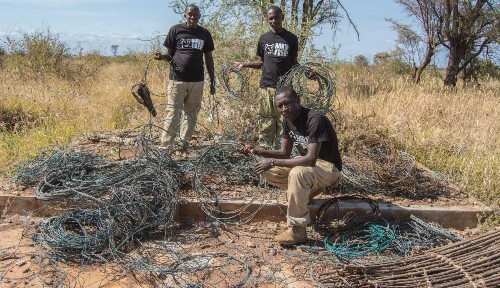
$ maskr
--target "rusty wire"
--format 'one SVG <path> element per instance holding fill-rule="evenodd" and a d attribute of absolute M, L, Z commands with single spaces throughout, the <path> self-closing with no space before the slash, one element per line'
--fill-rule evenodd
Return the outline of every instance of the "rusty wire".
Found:
<path fill-rule="evenodd" d="M 455 243 L 455 244 L 434 249 L 416 256 L 408 257 L 397 261 L 373 265 L 355 266 L 347 266 L 336 274 L 332 273 L 325 273 L 320 276 L 320 282 L 326 285 L 338 283 L 347 283 L 351 286 L 376 287 L 498 287 L 500 283 L 500 254 L 499 250 L 500 244 L 500 230 L 497 229 L 487 234 Z"/>

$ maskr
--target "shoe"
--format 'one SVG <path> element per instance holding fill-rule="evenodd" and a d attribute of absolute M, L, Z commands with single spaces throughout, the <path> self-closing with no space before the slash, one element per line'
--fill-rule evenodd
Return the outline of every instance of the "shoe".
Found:
<path fill-rule="evenodd" d="M 179 141 L 176 145 L 176 147 L 175 145 L 176 150 L 180 150 L 181 151 L 185 150 L 189 148 L 189 142 L 185 140 L 179 140 Z"/>
<path fill-rule="evenodd" d="M 276 236 L 275 239 L 280 245 L 286 246 L 298 244 L 307 242 L 307 238 L 306 227 L 292 226 L 285 231 Z"/>

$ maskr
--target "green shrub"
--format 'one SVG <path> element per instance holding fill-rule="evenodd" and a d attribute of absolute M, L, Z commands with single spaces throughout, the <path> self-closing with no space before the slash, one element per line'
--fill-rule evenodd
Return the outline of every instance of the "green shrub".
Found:
<path fill-rule="evenodd" d="M 83 78 L 95 76 L 97 71 L 106 63 L 105 58 L 101 56 L 98 52 L 93 51 L 85 55 L 72 56 L 70 47 L 66 43 L 59 40 L 59 35 L 51 32 L 48 27 L 44 30 L 36 30 L 33 32 L 24 32 L 20 31 L 21 37 L 17 37 L 10 35 L 6 37 L 9 50 L 11 51 L 8 63 L 10 71 L 22 77 L 29 78 L 41 78 L 47 76 L 54 75 L 69 80 L 78 80 Z"/>
<path fill-rule="evenodd" d="M 4 59 L 6 56 L 6 52 L 4 48 L 2 47 L 0 47 L 0 68 L 1 70 L 4 66 L 5 59 Z"/>

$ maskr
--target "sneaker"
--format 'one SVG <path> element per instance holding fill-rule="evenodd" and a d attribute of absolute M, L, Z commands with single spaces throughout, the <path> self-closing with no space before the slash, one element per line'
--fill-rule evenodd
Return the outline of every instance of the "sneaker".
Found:
<path fill-rule="evenodd" d="M 292 226 L 285 231 L 276 236 L 275 239 L 280 245 L 286 246 L 298 244 L 307 242 L 307 238 L 306 227 Z"/>
<path fill-rule="evenodd" d="M 176 146 L 177 150 L 185 150 L 189 148 L 189 141 L 185 140 L 179 140 L 179 141 Z"/>

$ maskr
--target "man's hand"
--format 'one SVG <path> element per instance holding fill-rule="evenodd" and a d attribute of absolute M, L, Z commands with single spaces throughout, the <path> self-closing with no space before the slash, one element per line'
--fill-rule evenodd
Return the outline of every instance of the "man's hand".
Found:
<path fill-rule="evenodd" d="M 238 69 L 242 69 L 244 67 L 244 63 L 242 62 L 234 61 L 233 63 Z M 232 69 L 234 69 L 233 67 Z"/>
<path fill-rule="evenodd" d="M 211 80 L 210 83 L 210 94 L 213 95 L 216 93 L 215 82 L 215 80 Z"/>
<path fill-rule="evenodd" d="M 163 56 L 161 52 L 160 51 L 156 51 L 154 55 L 154 59 L 157 60 L 162 60 L 163 58 Z"/>
<path fill-rule="evenodd" d="M 246 155 L 250 153 L 253 154 L 257 154 L 257 149 L 253 146 L 249 144 L 240 144 L 237 149 L 238 152 Z"/>
<path fill-rule="evenodd" d="M 255 171 L 260 174 L 261 173 L 262 173 L 269 169 L 273 166 L 272 163 L 272 159 L 268 158 L 263 158 L 265 159 L 261 159 L 258 163 L 255 164 Z"/>
<path fill-rule="evenodd" d="M 172 60 L 172 56 L 171 56 L 167 54 L 163 54 L 159 51 L 156 51 L 153 57 L 156 60 L 167 60 L 165 61 L 170 62 Z"/>

